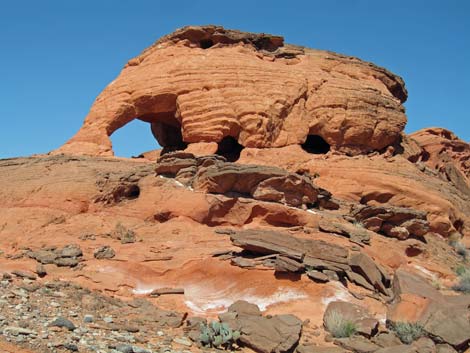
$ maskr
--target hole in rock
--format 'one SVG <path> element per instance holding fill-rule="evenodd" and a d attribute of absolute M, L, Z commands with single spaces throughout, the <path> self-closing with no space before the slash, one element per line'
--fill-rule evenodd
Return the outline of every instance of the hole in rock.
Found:
<path fill-rule="evenodd" d="M 124 157 L 130 157 L 139 155 L 143 152 L 157 149 L 161 147 L 156 142 L 149 130 L 149 124 L 139 120 L 134 120 L 117 130 L 110 136 L 112 143 L 115 156 Z"/>
<path fill-rule="evenodd" d="M 463 227 L 464 223 L 463 220 L 459 219 L 457 219 L 453 224 L 454 227 L 458 232 L 462 232 Z"/>
<path fill-rule="evenodd" d="M 410 246 L 406 248 L 405 252 L 408 257 L 414 257 L 419 255 L 423 252 L 422 249 L 416 248 L 418 247 Z"/>
<path fill-rule="evenodd" d="M 129 185 L 127 192 L 125 196 L 130 199 L 134 199 L 139 197 L 140 195 L 140 189 L 138 185 L 132 184 L 133 185 Z"/>
<path fill-rule="evenodd" d="M 308 135 L 306 141 L 301 145 L 302 149 L 309 153 L 316 154 L 325 154 L 329 152 L 330 148 L 330 146 L 321 136 L 317 135 Z"/>
<path fill-rule="evenodd" d="M 200 41 L 200 47 L 203 49 L 207 49 L 213 46 L 214 44 L 212 40 L 210 39 L 204 39 Z"/>
<path fill-rule="evenodd" d="M 234 162 L 238 160 L 240 156 L 240 154 L 244 147 L 240 144 L 238 142 L 236 139 L 230 136 L 225 136 L 218 144 L 218 150 L 217 148 L 216 154 L 220 155 L 224 157 L 230 162 Z"/>
<path fill-rule="evenodd" d="M 140 189 L 138 185 L 134 184 L 131 184 L 127 185 L 122 185 L 116 188 L 113 193 L 114 199 L 115 202 L 119 202 L 125 199 L 130 200 L 137 199 L 140 195 Z"/>
<path fill-rule="evenodd" d="M 421 152 L 421 161 L 424 162 L 428 161 L 430 158 L 430 153 L 426 151 L 423 150 L 422 154 Z"/>

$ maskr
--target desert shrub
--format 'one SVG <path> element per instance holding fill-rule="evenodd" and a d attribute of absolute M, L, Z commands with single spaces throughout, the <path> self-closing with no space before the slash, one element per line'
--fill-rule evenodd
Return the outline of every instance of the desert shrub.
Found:
<path fill-rule="evenodd" d="M 468 251 L 466 247 L 461 243 L 456 243 L 454 247 L 455 251 L 461 256 L 465 259 L 468 257 Z"/>
<path fill-rule="evenodd" d="M 456 252 L 459 255 L 465 260 L 469 259 L 470 257 L 470 253 L 468 249 L 466 248 L 464 244 L 457 240 L 451 240 L 450 239 L 449 244 Z"/>
<path fill-rule="evenodd" d="M 392 327 L 392 329 L 403 343 L 407 344 L 411 344 L 411 343 L 419 338 L 424 335 L 423 327 L 419 323 L 401 322 L 396 322 Z"/>
<path fill-rule="evenodd" d="M 202 346 L 206 347 L 210 347 L 230 349 L 232 348 L 233 344 L 237 342 L 240 337 L 240 332 L 232 330 L 227 323 L 221 323 L 217 321 L 213 321 L 209 324 L 201 324 L 199 340 Z"/>
<path fill-rule="evenodd" d="M 355 334 L 357 330 L 355 323 L 345 318 L 339 313 L 336 311 L 332 311 L 327 314 L 324 321 L 326 329 L 336 338 L 342 338 L 349 337 Z"/>
<path fill-rule="evenodd" d="M 438 280 L 440 279 L 435 278 L 437 279 L 433 279 L 432 283 L 433 287 L 437 289 L 438 290 L 442 289 L 442 286 L 440 281 Z"/>
<path fill-rule="evenodd" d="M 457 275 L 460 276 L 464 274 L 468 271 L 466 267 L 464 265 L 460 265 L 456 267 L 455 270 L 454 270 Z"/>
<path fill-rule="evenodd" d="M 357 227 L 360 228 L 364 228 L 364 224 L 361 221 L 357 220 L 353 220 L 353 223 L 352 224 Z"/>
<path fill-rule="evenodd" d="M 470 293 L 470 269 L 466 268 L 462 266 L 456 269 L 456 272 L 458 276 L 458 283 L 453 286 L 454 290 L 466 293 Z"/>

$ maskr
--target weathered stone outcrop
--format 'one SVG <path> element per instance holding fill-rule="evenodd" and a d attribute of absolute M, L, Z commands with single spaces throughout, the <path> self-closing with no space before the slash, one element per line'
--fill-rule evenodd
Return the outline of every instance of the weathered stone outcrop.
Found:
<path fill-rule="evenodd" d="M 374 233 L 358 225 L 349 223 L 349 222 L 336 218 L 332 218 L 323 217 L 319 222 L 319 230 L 328 233 L 333 233 L 347 237 L 351 239 L 351 241 L 360 243 L 369 244 L 370 240 Z"/>
<path fill-rule="evenodd" d="M 387 319 L 391 323 L 401 321 L 412 322 L 416 322 L 423 326 L 423 330 L 436 341 L 447 343 L 459 350 L 463 350 L 468 347 L 470 340 L 470 296 L 447 296 L 442 294 L 431 285 L 424 279 L 417 275 L 406 271 L 402 269 L 398 269 L 394 275 L 393 282 L 394 302 L 389 308 Z"/>
<path fill-rule="evenodd" d="M 411 134 L 411 137 L 417 141 L 423 150 L 422 157 L 422 161 L 431 169 L 437 171 L 445 180 L 454 184 L 460 191 L 465 193 L 470 196 L 470 144 L 459 139 L 455 134 L 448 130 L 441 128 L 427 128 Z"/>
<path fill-rule="evenodd" d="M 113 154 L 109 136 L 115 131 L 135 119 L 148 122 L 155 137 L 166 150 L 183 149 L 192 144 L 204 142 L 223 144 L 224 138 L 233 138 L 243 147 L 279 147 L 306 143 L 305 148 L 314 153 L 327 151 L 322 144 L 345 153 L 354 154 L 383 149 L 398 142 L 407 119 L 402 104 L 408 96 L 402 79 L 386 70 L 358 59 L 324 51 L 285 45 L 281 36 L 239 32 L 215 26 L 184 27 L 161 39 L 127 64 L 117 78 L 97 97 L 80 131 L 55 153 L 65 153 L 109 156 Z"/>
<path fill-rule="evenodd" d="M 383 269 L 377 266 L 369 256 L 360 252 L 349 252 L 346 248 L 320 240 L 299 238 L 280 232 L 261 230 L 243 230 L 230 235 L 233 244 L 259 256 L 268 255 L 277 255 L 274 267 L 282 272 L 298 272 L 307 270 L 307 275 L 314 280 L 326 281 L 330 272 L 336 272 L 338 278 L 345 278 L 372 291 L 378 291 L 386 296 L 390 296 L 390 279 Z M 311 274 L 311 269 L 320 272 Z"/>
<path fill-rule="evenodd" d="M 315 185 L 309 176 L 292 173 L 276 167 L 253 165 L 248 165 L 226 162 L 224 157 L 214 155 L 197 157 L 192 154 L 183 152 L 173 152 L 164 155 L 158 159 L 156 169 L 158 175 L 173 177 L 180 182 L 198 191 L 215 194 L 222 194 L 230 196 L 242 196 L 261 201 L 277 202 L 295 207 L 304 207 L 316 205 L 326 207 L 338 207 L 331 199 L 331 194 Z"/>
<path fill-rule="evenodd" d="M 426 213 L 421 211 L 405 208 L 386 205 L 384 206 L 358 206 L 352 211 L 351 215 L 366 228 L 370 230 L 403 240 L 410 236 L 420 237 L 426 234 L 429 230 L 429 224 L 426 218 Z"/>

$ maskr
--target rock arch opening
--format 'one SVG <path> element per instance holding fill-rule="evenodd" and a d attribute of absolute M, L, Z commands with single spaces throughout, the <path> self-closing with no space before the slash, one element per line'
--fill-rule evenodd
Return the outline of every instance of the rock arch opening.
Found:
<path fill-rule="evenodd" d="M 306 140 L 301 146 L 303 150 L 309 153 L 316 154 L 325 154 L 329 152 L 330 150 L 330 146 L 321 136 L 317 135 L 308 135 Z"/>
<path fill-rule="evenodd" d="M 224 157 L 230 162 L 234 162 L 238 160 L 241 152 L 244 148 L 245 147 L 240 144 L 239 144 L 237 140 L 231 136 L 225 136 L 218 144 L 218 148 L 216 152 L 216 154 L 220 155 Z"/>
<path fill-rule="evenodd" d="M 135 157 L 145 152 L 155 150 L 159 148 L 159 145 L 150 131 L 148 123 L 136 119 L 115 130 L 110 136 L 110 138 L 112 145 L 113 154 L 116 156 L 128 158 Z"/>

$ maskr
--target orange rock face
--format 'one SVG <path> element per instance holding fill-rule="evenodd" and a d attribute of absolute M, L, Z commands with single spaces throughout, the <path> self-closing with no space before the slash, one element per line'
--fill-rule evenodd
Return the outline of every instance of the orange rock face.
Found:
<path fill-rule="evenodd" d="M 447 180 L 451 182 L 460 189 L 468 192 L 470 181 L 470 144 L 460 140 L 453 132 L 440 128 L 427 128 L 411 134 L 411 137 L 417 141 L 422 147 L 424 151 L 423 156 L 423 161 L 432 169 L 437 171 Z"/>
<path fill-rule="evenodd" d="M 186 27 L 162 38 L 137 57 L 129 61 L 120 74 L 97 98 L 79 132 L 55 153 L 61 153 L 109 156 L 113 154 L 109 135 L 134 119 L 150 122 L 152 131 L 161 146 L 171 149 L 183 149 L 189 145 L 201 143 L 221 143 L 224 138 L 231 137 L 244 147 L 280 147 L 306 143 L 313 148 L 330 148 L 351 154 L 380 150 L 399 141 L 406 119 L 402 103 L 408 98 L 402 79 L 384 69 L 358 59 L 329 52 L 284 44 L 283 37 L 226 30 L 221 27 L 208 26 L 204 27 Z"/>

